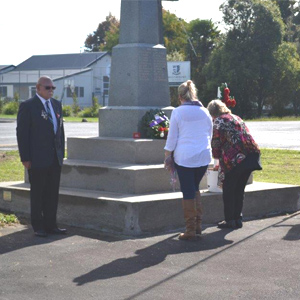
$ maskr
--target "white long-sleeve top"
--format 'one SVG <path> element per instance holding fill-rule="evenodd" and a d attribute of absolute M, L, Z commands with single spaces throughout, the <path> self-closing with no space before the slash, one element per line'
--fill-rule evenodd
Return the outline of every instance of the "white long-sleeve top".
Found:
<path fill-rule="evenodd" d="M 191 168 L 204 166 L 209 164 L 212 158 L 211 143 L 213 125 L 212 124 L 212 119 L 207 109 L 203 107 L 195 105 L 185 105 L 183 104 L 173 110 L 170 121 L 169 131 L 165 147 L 164 149 L 168 151 L 174 151 L 174 160 L 178 165 Z"/>

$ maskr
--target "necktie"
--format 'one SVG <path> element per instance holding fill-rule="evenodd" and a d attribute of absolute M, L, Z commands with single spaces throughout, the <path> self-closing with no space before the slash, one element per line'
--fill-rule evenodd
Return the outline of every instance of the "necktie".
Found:
<path fill-rule="evenodd" d="M 55 127 L 54 120 L 53 120 L 50 108 L 49 103 L 50 100 L 49 100 L 47 101 L 46 102 L 46 109 L 48 117 L 53 126 L 55 132 Z"/>

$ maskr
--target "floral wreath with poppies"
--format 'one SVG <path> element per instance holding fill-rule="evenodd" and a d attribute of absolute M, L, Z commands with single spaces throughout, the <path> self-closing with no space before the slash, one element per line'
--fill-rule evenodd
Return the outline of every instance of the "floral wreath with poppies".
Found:
<path fill-rule="evenodd" d="M 229 96 L 230 94 L 230 90 L 227 85 L 227 83 L 222 83 L 220 87 L 219 86 L 219 90 L 221 94 L 220 100 L 224 103 L 225 103 L 227 107 L 235 107 L 236 105 L 236 101 L 234 97 L 235 96 Z"/>
<path fill-rule="evenodd" d="M 151 109 L 151 110 L 146 112 L 146 113 L 141 120 L 141 125 L 144 135 L 145 133 L 146 138 L 155 139 L 162 139 L 166 138 L 168 133 L 169 127 L 169 119 L 162 110 L 156 109 Z"/>

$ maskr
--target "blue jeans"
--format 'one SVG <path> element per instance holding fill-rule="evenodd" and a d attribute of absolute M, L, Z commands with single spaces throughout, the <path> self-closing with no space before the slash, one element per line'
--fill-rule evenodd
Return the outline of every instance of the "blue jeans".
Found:
<path fill-rule="evenodd" d="M 175 164 L 180 184 L 180 188 L 182 193 L 183 193 L 183 199 L 194 199 L 195 197 L 195 192 L 199 191 L 199 185 L 208 167 L 208 165 L 194 168 L 190 168 L 181 166 Z"/>

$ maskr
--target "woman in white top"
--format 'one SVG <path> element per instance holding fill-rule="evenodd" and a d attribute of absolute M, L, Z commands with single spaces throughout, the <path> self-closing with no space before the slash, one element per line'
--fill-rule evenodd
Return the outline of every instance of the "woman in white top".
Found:
<path fill-rule="evenodd" d="M 170 126 L 165 148 L 165 165 L 168 169 L 168 162 L 173 155 L 180 184 L 180 187 L 183 194 L 183 207 L 186 229 L 185 233 L 179 234 L 179 239 L 186 240 L 195 238 L 197 234 L 201 234 L 202 207 L 201 203 L 199 187 L 200 182 L 205 173 L 212 158 L 211 144 L 212 132 L 212 119 L 207 109 L 203 107 L 201 103 L 197 98 L 197 89 L 192 81 L 188 80 L 179 86 L 178 90 L 179 98 L 181 105 L 173 110 L 170 122 Z"/>

